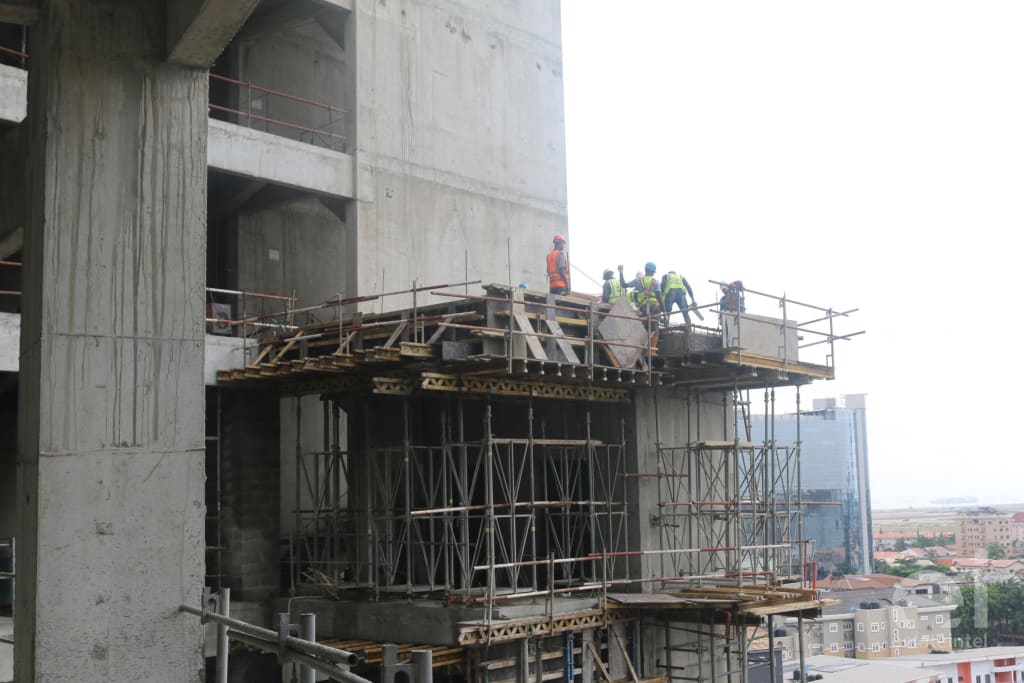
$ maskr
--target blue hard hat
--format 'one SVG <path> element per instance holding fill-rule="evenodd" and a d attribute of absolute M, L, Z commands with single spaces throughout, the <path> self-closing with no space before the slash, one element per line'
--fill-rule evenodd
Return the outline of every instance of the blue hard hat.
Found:
<path fill-rule="evenodd" d="M 647 262 L 645 265 L 645 269 L 649 271 L 656 272 L 656 264 L 653 262 Z"/>
<path fill-rule="evenodd" d="M 518 288 L 523 289 L 528 289 L 527 284 L 522 282 L 518 284 Z"/>

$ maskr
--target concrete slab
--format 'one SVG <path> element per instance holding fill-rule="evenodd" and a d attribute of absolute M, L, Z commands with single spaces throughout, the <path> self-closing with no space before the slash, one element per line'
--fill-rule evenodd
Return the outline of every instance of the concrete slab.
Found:
<path fill-rule="evenodd" d="M 0 683 L 7 683 L 13 680 L 13 645 L 7 642 L 2 636 L 13 636 L 13 619 L 10 617 L 0 617 Z"/>
<path fill-rule="evenodd" d="M 241 338 L 212 335 L 206 335 L 205 346 L 204 383 L 209 386 L 216 385 L 216 372 L 225 369 L 240 367 L 244 364 L 243 352 L 245 344 Z M 0 313 L 0 372 L 18 372 L 20 365 L 20 345 L 21 315 L 12 313 Z"/>
<path fill-rule="evenodd" d="M 4 0 L 0 5 L 0 22 L 19 24 L 31 24 L 37 20 L 39 13 L 39 4 L 38 0 Z"/>
<path fill-rule="evenodd" d="M 353 158 L 349 155 L 230 123 L 216 120 L 209 120 L 208 163 L 209 167 L 239 176 L 264 180 L 271 183 L 304 190 L 333 197 L 350 198 L 354 195 L 353 174 Z"/>
<path fill-rule="evenodd" d="M 245 364 L 244 355 L 245 342 L 242 338 L 214 335 L 206 335 L 205 346 L 204 383 L 208 386 L 216 385 L 216 375 L 219 370 L 241 367 Z M 3 320 L 0 316 L 0 340 L 2 342 Z M 0 369 L 2 371 L 3 353 L 0 346 Z"/>
<path fill-rule="evenodd" d="M 25 119 L 27 110 L 28 71 L 18 68 L 4 65 L 0 65 L 0 121 L 10 123 L 19 123 Z"/>
<path fill-rule="evenodd" d="M 0 313 L 0 372 L 19 372 L 21 315 L 13 313 Z"/>
<path fill-rule="evenodd" d="M 258 4 L 260 0 L 179 0 L 168 5 L 167 18 L 167 43 L 169 47 L 168 62 L 200 68 L 209 68 L 235 35 Z"/>
<path fill-rule="evenodd" d="M 792 362 L 798 361 L 798 334 L 795 321 L 790 320 L 785 323 L 780 319 L 743 313 L 744 314 L 723 314 L 720 319 L 723 332 L 722 344 L 725 348 L 738 347 L 749 352 L 780 359 L 785 358 Z"/>

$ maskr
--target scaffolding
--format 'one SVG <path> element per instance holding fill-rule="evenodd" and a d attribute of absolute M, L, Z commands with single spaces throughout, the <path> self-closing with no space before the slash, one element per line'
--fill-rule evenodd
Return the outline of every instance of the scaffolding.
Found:
<path fill-rule="evenodd" d="M 288 564 L 293 595 L 318 586 L 332 596 L 374 601 L 427 599 L 481 610 L 482 618 L 464 623 L 457 640 L 462 647 L 544 640 L 549 664 L 529 664 L 550 677 L 550 662 L 573 660 L 572 669 L 634 667 L 670 681 L 746 679 L 748 653 L 761 625 L 779 615 L 813 616 L 823 603 L 808 579 L 808 550 L 801 523 L 800 443 L 777 444 L 772 428 L 777 387 L 796 386 L 798 410 L 800 385 L 834 376 L 834 343 L 860 333 L 836 334 L 833 321 L 853 312 L 812 307 L 815 319 L 799 323 L 791 311 L 802 303 L 778 297 L 782 320 L 736 312 L 721 312 L 721 327 L 661 326 L 629 309 L 489 284 L 483 297 L 460 295 L 415 285 L 405 293 L 430 292 L 451 301 L 381 314 L 343 313 L 358 303 L 404 292 L 330 300 L 318 306 L 298 307 L 289 299 L 279 320 L 270 312 L 237 321 L 258 346 L 247 366 L 217 373 L 224 386 L 276 383 L 285 396 L 319 395 L 322 442 L 314 451 L 302 448 L 312 418 L 296 399 L 295 500 Z M 487 681 L 488 672 L 527 659 L 466 659 L 467 677 Z M 751 391 L 764 391 L 765 439 L 751 442 Z M 798 339 L 807 333 L 821 337 L 807 346 L 825 346 L 824 364 L 800 359 Z M 535 606 L 528 617 L 510 617 L 505 605 Z M 556 600 L 580 598 L 567 608 Z M 654 412 L 641 416 L 640 400 Z M 589 634 L 586 647 L 573 634 Z M 334 320 L 314 319 L 333 310 Z"/>
<path fill-rule="evenodd" d="M 361 428 L 360 447 L 341 450 L 341 399 L 324 397 L 324 450 L 296 455 L 297 499 L 314 502 L 297 508 L 291 546 L 296 554 L 292 564 L 292 582 L 301 583 L 304 576 L 330 577 L 335 585 L 370 589 L 378 600 L 382 594 L 433 594 L 451 602 L 475 603 L 589 590 L 621 575 L 622 554 L 627 548 L 624 420 L 595 429 L 590 405 L 570 420 L 566 405 L 545 406 L 545 415 L 538 415 L 533 398 L 520 401 L 454 398 L 436 399 L 416 416 L 410 398 L 379 399 L 355 408 Z M 503 413 L 502 426 L 495 425 L 495 412 Z"/>

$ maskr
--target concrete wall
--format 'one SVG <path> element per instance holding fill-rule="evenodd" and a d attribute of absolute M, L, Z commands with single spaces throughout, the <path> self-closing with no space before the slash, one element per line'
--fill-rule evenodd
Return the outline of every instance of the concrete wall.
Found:
<path fill-rule="evenodd" d="M 636 468 L 630 471 L 642 473 L 660 472 L 657 443 L 667 447 L 685 446 L 693 441 L 732 439 L 731 399 L 724 405 L 722 392 L 693 392 L 688 395 L 685 389 L 664 388 L 655 391 L 645 390 L 637 391 L 633 405 L 636 419 L 631 445 L 636 455 Z M 663 511 L 657 504 L 663 498 L 658 489 L 672 484 L 686 487 L 682 480 L 670 481 L 653 477 L 633 478 L 629 498 L 635 505 L 635 514 L 631 514 L 630 540 L 635 548 L 669 548 L 686 547 L 686 528 L 669 526 L 679 521 L 666 518 L 659 524 Z M 633 575 L 662 576 L 674 569 L 671 556 L 643 557 L 643 565 L 632 569 Z M 689 568 L 690 556 L 680 555 L 678 559 L 681 568 Z M 645 583 L 645 590 L 655 590 L 655 585 Z M 681 453 L 669 456 L 678 459 L 685 456 Z"/>
<path fill-rule="evenodd" d="M 242 32 L 237 41 L 238 79 L 269 89 L 343 109 L 351 109 L 351 102 L 347 101 L 345 80 L 346 64 L 345 53 L 317 21 L 311 19 L 260 30 L 252 29 Z M 345 112 L 332 111 L 272 94 L 253 91 L 251 104 L 247 88 L 239 89 L 239 110 L 248 111 L 286 123 L 319 130 L 328 130 L 343 138 L 347 136 Z M 279 124 L 253 120 L 252 127 L 285 137 L 310 142 L 342 151 L 346 149 L 344 140 L 317 135 Z M 338 10 L 321 14 L 321 20 L 342 23 L 348 12 Z M 250 25 L 259 24 L 258 17 Z"/>
<path fill-rule="evenodd" d="M 274 294 L 297 296 L 301 305 L 313 305 L 337 294 L 354 295 L 349 245 L 353 237 L 353 231 L 317 199 L 302 198 L 255 214 L 238 216 L 238 285 L 242 289 Z M 275 302 L 270 310 L 281 310 L 280 302 Z"/>
<path fill-rule="evenodd" d="M 523 281 L 540 290 L 547 286 L 543 260 L 553 234 L 566 230 L 567 216 L 559 3 L 555 0 L 527 3 L 512 3 L 489 0 L 470 4 L 444 0 L 357 1 L 353 14 L 357 105 L 355 134 L 357 165 L 358 284 L 360 294 L 408 287 L 414 279 L 425 284 L 457 282 L 465 278 L 467 255 L 470 279 L 504 283 L 510 278 L 506 244 L 510 239 L 512 283 Z M 409 306 L 408 298 L 396 297 L 387 307 Z"/>

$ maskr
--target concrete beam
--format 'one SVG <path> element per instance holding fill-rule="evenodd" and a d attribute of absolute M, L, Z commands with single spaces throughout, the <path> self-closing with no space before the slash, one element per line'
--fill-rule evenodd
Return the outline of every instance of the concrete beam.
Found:
<path fill-rule="evenodd" d="M 238 32 L 261 0 L 175 0 L 168 3 L 167 30 L 168 62 L 199 68 L 209 68 Z"/>
<path fill-rule="evenodd" d="M 244 353 L 246 342 L 241 338 L 207 334 L 205 338 L 204 351 L 204 383 L 208 386 L 215 386 L 217 371 L 241 367 L 245 364 Z M 18 373 L 20 369 L 20 357 L 21 315 L 16 313 L 0 313 L 0 373 Z M 253 347 L 251 341 L 248 346 Z"/>
<path fill-rule="evenodd" d="M 263 180 L 269 183 L 336 197 L 349 198 L 354 196 L 354 161 L 350 155 L 226 122 L 211 119 L 209 123 L 208 164 L 210 168 L 240 176 Z"/>
<path fill-rule="evenodd" d="M 27 110 L 27 93 L 28 71 L 18 68 L 4 65 L 0 65 L 0 122 L 12 123 L 17 124 L 25 119 Z"/>
<path fill-rule="evenodd" d="M 6 260 L 23 248 L 24 240 L 24 228 L 20 226 L 0 238 L 0 260 Z"/>
<path fill-rule="evenodd" d="M 255 13 L 246 23 L 242 33 L 245 38 L 251 38 L 270 31 L 279 31 L 287 28 L 292 25 L 305 21 L 324 11 L 324 6 L 312 0 L 292 0 L 275 7 Z"/>
<path fill-rule="evenodd" d="M 316 3 L 329 8 L 342 9 L 351 12 L 353 8 L 353 0 L 314 0 Z"/>
<path fill-rule="evenodd" d="M 38 19 L 39 11 L 38 0 L 5 0 L 0 3 L 0 22 L 26 25 L 34 23 Z"/>

